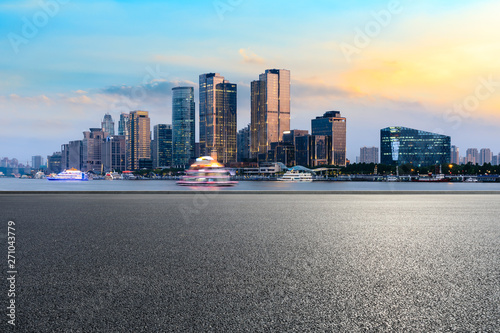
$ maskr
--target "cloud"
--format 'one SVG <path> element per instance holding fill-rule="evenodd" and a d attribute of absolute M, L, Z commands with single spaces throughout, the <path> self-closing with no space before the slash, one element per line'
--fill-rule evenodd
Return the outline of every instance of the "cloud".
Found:
<path fill-rule="evenodd" d="M 248 49 L 246 50 L 242 48 L 242 49 L 239 50 L 239 54 L 243 57 L 242 63 L 251 64 L 263 64 L 265 63 L 264 59 L 252 52 Z"/>

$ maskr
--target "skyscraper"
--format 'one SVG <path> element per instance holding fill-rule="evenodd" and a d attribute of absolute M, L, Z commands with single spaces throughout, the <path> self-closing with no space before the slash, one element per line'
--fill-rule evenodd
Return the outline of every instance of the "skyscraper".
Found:
<path fill-rule="evenodd" d="M 311 121 L 312 135 L 328 135 L 331 139 L 331 159 L 330 163 L 333 165 L 342 166 L 346 166 L 346 118 L 341 116 L 340 111 L 327 111 L 322 117 L 317 117 Z"/>
<path fill-rule="evenodd" d="M 200 89 L 200 150 L 202 155 L 216 156 L 221 163 L 236 162 L 237 106 L 237 85 L 226 80 L 218 73 L 207 73 L 199 75 Z"/>
<path fill-rule="evenodd" d="M 172 125 L 168 124 L 159 124 L 154 126 L 154 138 L 152 146 L 152 151 L 153 167 L 155 168 L 168 166 L 172 166 Z"/>
<path fill-rule="evenodd" d="M 474 165 L 479 163 L 479 153 L 477 148 L 468 148 L 466 151 L 465 161 L 466 165 L 467 163 L 471 163 Z"/>
<path fill-rule="evenodd" d="M 260 74 L 259 80 L 251 82 L 251 151 L 252 157 L 256 157 L 260 154 L 266 154 L 271 147 L 271 143 L 282 141 L 283 137 L 283 131 L 290 131 L 290 70 L 267 69 L 264 74 Z"/>
<path fill-rule="evenodd" d="M 129 114 L 127 113 L 121 113 L 120 116 L 120 118 L 118 126 L 118 135 L 123 135 L 126 137 L 128 137 L 128 128 Z"/>
<path fill-rule="evenodd" d="M 191 158 L 194 158 L 195 134 L 195 112 L 194 91 L 194 87 L 176 87 L 172 89 L 173 93 L 172 102 L 172 118 L 173 134 L 172 138 L 173 146 L 173 165 L 180 166 L 184 166 L 188 165 Z"/>
<path fill-rule="evenodd" d="M 83 148 L 83 156 L 82 171 L 92 171 L 96 173 L 101 173 L 102 157 L 102 144 L 105 137 L 105 132 L 100 128 L 90 128 L 90 131 L 83 131 L 84 139 L 82 140 Z M 68 161 L 69 164 L 69 158 Z"/>
<path fill-rule="evenodd" d="M 451 139 L 449 136 L 403 127 L 388 127 L 381 130 L 381 163 L 389 165 L 398 165 L 411 164 L 416 167 L 438 165 L 445 165 L 450 163 Z"/>
<path fill-rule="evenodd" d="M 126 143 L 125 136 L 121 135 L 117 135 L 113 136 L 108 136 L 103 140 L 102 145 L 102 158 L 103 170 L 104 172 L 117 171 L 125 171 L 127 162 L 126 157 Z"/>
<path fill-rule="evenodd" d="M 244 161 L 250 158 L 250 124 L 247 125 L 247 126 L 239 130 L 237 134 L 237 161 L 240 162 Z"/>
<path fill-rule="evenodd" d="M 139 169 L 139 159 L 151 159 L 151 148 L 150 143 L 151 139 L 150 124 L 150 119 L 147 111 L 132 111 L 129 115 L 128 129 L 129 137 L 127 143 L 127 168 L 131 170 L 135 170 Z"/>
<path fill-rule="evenodd" d="M 363 147 L 361 148 L 360 149 L 360 156 L 359 163 L 367 163 L 367 164 L 371 163 L 378 164 L 379 162 L 379 151 L 378 147 Z"/>
<path fill-rule="evenodd" d="M 488 148 L 482 148 L 479 153 L 479 165 L 482 165 L 487 164 L 492 162 L 492 158 L 493 156 L 491 150 Z"/>
<path fill-rule="evenodd" d="M 103 120 L 101 124 L 102 130 L 107 133 L 108 133 L 109 136 L 113 136 L 115 134 L 114 131 L 114 122 L 110 114 L 108 113 L 106 113 Z"/>
<path fill-rule="evenodd" d="M 453 145 L 451 147 L 451 163 L 454 164 L 460 164 L 459 148 Z"/>
<path fill-rule="evenodd" d="M 32 156 L 32 168 L 36 170 L 40 169 L 43 164 L 43 157 L 39 155 L 35 155 L 37 156 Z"/>

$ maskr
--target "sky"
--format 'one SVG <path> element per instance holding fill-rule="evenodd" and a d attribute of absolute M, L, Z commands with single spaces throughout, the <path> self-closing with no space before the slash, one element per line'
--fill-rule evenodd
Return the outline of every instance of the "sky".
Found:
<path fill-rule="evenodd" d="M 291 129 L 310 129 L 312 119 L 330 110 L 339 110 L 347 120 L 347 157 L 354 162 L 362 146 L 379 146 L 380 129 L 390 126 L 402 126 L 449 135 L 463 156 L 467 148 L 490 148 L 494 154 L 500 153 L 500 43 L 498 39 L 500 3 L 496 1 L 449 1 L 405 0 L 397 1 L 273 0 L 210 0 L 206 1 L 114 0 L 7 0 L 0 3 L 0 157 L 16 158 L 24 164 L 34 155 L 46 156 L 60 150 L 61 144 L 84 138 L 82 132 L 100 125 L 104 114 L 110 113 L 117 125 L 120 113 L 135 110 L 149 110 L 152 126 L 159 123 L 171 124 L 171 88 L 180 85 L 194 85 L 197 120 L 198 124 L 198 78 L 201 73 L 217 72 L 238 86 L 238 130 L 250 123 L 250 83 L 268 68 L 281 68 L 291 70 Z"/>

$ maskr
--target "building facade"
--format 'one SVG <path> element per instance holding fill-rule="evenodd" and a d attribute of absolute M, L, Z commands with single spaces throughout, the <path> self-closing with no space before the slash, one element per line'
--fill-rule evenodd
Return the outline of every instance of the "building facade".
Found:
<path fill-rule="evenodd" d="M 129 137 L 127 141 L 127 147 L 126 151 L 127 155 L 127 169 L 132 170 L 136 170 L 140 169 L 139 164 L 139 159 L 151 159 L 151 137 L 149 113 L 146 111 L 132 111 L 129 115 L 128 129 Z"/>
<path fill-rule="evenodd" d="M 267 155 L 267 151 L 271 148 L 271 143 L 275 142 L 279 142 L 283 140 L 283 132 L 290 130 L 290 71 L 283 69 L 268 69 L 264 73 L 259 75 L 259 80 L 251 82 L 251 151 L 252 157 L 256 157 L 260 154 Z"/>
<path fill-rule="evenodd" d="M 474 165 L 479 163 L 479 152 L 477 148 L 469 148 L 466 150 L 465 163 L 466 164 L 471 163 Z"/>
<path fill-rule="evenodd" d="M 460 163 L 459 148 L 453 145 L 451 147 L 451 153 L 450 160 L 452 164 L 456 164 L 459 165 Z"/>
<path fill-rule="evenodd" d="M 82 132 L 84 136 L 83 143 L 83 159 L 82 171 L 91 171 L 95 173 L 102 173 L 102 144 L 104 140 L 107 135 L 101 128 L 90 128 L 89 131 Z"/>
<path fill-rule="evenodd" d="M 346 166 L 346 118 L 341 116 L 340 111 L 328 111 L 322 116 L 311 121 L 312 135 L 326 135 L 331 137 L 331 159 L 328 164 L 339 166 Z"/>
<path fill-rule="evenodd" d="M 110 114 L 108 113 L 106 113 L 101 124 L 102 130 L 111 136 L 115 135 L 114 126 L 114 122 Z"/>
<path fill-rule="evenodd" d="M 493 154 L 489 148 L 482 148 L 479 153 L 479 165 L 490 164 L 492 161 Z"/>
<path fill-rule="evenodd" d="M 43 164 L 43 157 L 39 155 L 35 155 L 37 156 L 32 156 L 32 168 L 36 170 L 37 170 L 41 168 Z"/>
<path fill-rule="evenodd" d="M 364 163 L 368 164 L 372 163 L 377 164 L 379 163 L 379 148 L 377 147 L 361 147 L 360 150 L 359 163 Z"/>
<path fill-rule="evenodd" d="M 152 154 L 153 166 L 154 168 L 170 166 L 172 165 L 172 137 L 173 133 L 172 129 L 172 125 L 168 124 L 159 124 L 154 126 L 154 139 L 152 145 Z"/>
<path fill-rule="evenodd" d="M 449 136 L 403 127 L 388 127 L 381 130 L 381 163 L 389 165 L 398 165 L 411 164 L 417 167 L 450 164 L 451 140 Z"/>
<path fill-rule="evenodd" d="M 124 135 L 127 139 L 128 137 L 128 130 L 129 114 L 127 113 L 121 113 L 120 115 L 120 119 L 118 125 L 118 135 Z"/>
<path fill-rule="evenodd" d="M 303 136 L 299 136 L 295 138 L 295 165 L 308 166 L 312 167 L 330 164 L 331 156 L 331 138 L 327 135 L 307 135 Z"/>
<path fill-rule="evenodd" d="M 102 145 L 102 156 L 103 172 L 121 171 L 120 172 L 127 170 L 126 149 L 126 143 L 125 136 L 121 135 L 116 135 L 112 136 L 108 136 L 103 140 Z"/>
<path fill-rule="evenodd" d="M 192 158 L 195 158 L 194 154 L 195 138 L 195 112 L 194 91 L 194 87 L 176 87 L 172 89 L 173 94 L 172 101 L 172 124 L 173 134 L 172 138 L 173 150 L 173 165 L 183 167 L 187 166 Z"/>
<path fill-rule="evenodd" d="M 247 125 L 247 126 L 239 130 L 237 134 L 237 160 L 238 162 L 242 162 L 247 160 L 251 158 L 250 151 L 250 124 Z"/>

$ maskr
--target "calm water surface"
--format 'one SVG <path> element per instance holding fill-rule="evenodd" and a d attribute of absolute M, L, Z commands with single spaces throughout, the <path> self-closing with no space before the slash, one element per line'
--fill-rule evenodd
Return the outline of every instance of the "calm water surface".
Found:
<path fill-rule="evenodd" d="M 235 187 L 221 188 L 216 190 L 227 191 L 241 190 L 269 191 L 500 191 L 500 183 L 422 183 L 400 182 L 315 182 L 291 183 L 276 181 L 241 181 Z M 0 178 L 0 191 L 173 191 L 189 191 L 194 189 L 199 190 L 200 188 L 177 186 L 175 181 L 163 180 L 118 180 L 114 181 L 96 180 L 85 182 L 52 182 L 42 179 L 26 179 Z"/>

